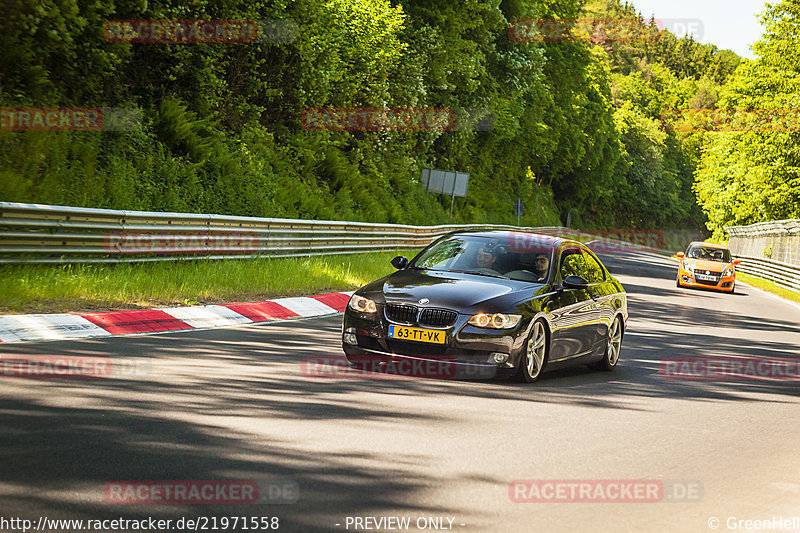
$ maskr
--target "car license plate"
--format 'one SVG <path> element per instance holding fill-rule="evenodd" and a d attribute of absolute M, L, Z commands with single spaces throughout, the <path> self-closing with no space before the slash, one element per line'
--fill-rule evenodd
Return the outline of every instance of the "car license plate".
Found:
<path fill-rule="evenodd" d="M 707 275 L 696 274 L 696 278 L 700 280 L 709 281 L 716 281 L 718 277 Z"/>
<path fill-rule="evenodd" d="M 397 339 L 431 343 L 444 344 L 445 342 L 445 332 L 441 330 L 433 330 L 417 328 L 405 327 L 390 325 L 388 332 L 388 337 Z"/>

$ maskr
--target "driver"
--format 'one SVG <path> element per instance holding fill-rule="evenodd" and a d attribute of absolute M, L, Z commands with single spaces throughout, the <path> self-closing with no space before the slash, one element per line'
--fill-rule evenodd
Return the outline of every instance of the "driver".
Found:
<path fill-rule="evenodd" d="M 545 279 L 548 275 L 550 263 L 549 256 L 544 253 L 538 253 L 535 257 L 535 267 L 534 271 L 541 279 Z"/>
<path fill-rule="evenodd" d="M 476 262 L 478 268 L 490 270 L 496 272 L 494 268 L 497 258 L 497 254 L 498 252 L 497 247 L 491 243 L 486 245 L 478 251 Z"/>

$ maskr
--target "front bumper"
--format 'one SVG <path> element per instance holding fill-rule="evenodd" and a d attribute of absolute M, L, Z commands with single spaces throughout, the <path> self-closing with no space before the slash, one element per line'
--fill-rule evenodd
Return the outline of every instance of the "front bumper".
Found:
<path fill-rule="evenodd" d="M 724 292 L 731 292 L 734 290 L 735 280 L 735 273 L 729 276 L 720 276 L 716 281 L 697 280 L 693 273 L 685 269 L 679 267 L 678 272 L 678 282 L 681 286 L 686 287 L 703 288 L 716 290 Z"/>
<path fill-rule="evenodd" d="M 349 361 L 355 365 L 367 367 L 377 364 L 395 365 L 399 369 L 420 369 L 419 361 L 429 368 L 436 367 L 437 377 L 444 377 L 468 379 L 488 379 L 498 376 L 507 376 L 514 372 L 524 344 L 526 324 L 522 323 L 512 330 L 490 330 L 467 325 L 468 316 L 460 315 L 452 326 L 445 328 L 426 328 L 445 331 L 445 345 L 394 339 L 388 337 L 389 322 L 383 317 L 380 309 L 372 318 L 349 310 L 344 313 L 342 335 L 342 347 Z M 508 357 L 502 364 L 491 362 L 495 354 L 502 354 Z"/>

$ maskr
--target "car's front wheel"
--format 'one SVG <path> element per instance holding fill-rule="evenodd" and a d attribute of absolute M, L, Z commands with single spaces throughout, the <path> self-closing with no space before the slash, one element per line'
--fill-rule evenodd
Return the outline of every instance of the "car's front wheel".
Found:
<path fill-rule="evenodd" d="M 603 358 L 597 365 L 599 369 L 608 371 L 613 370 L 616 366 L 620 355 L 623 330 L 621 317 L 617 316 L 609 329 L 609 335 L 606 350 Z"/>
<path fill-rule="evenodd" d="M 547 331 L 543 321 L 537 320 L 534 324 L 530 334 L 525 344 L 523 355 L 520 359 L 517 370 L 517 378 L 519 381 L 531 383 L 538 380 L 546 364 L 548 352 Z"/>

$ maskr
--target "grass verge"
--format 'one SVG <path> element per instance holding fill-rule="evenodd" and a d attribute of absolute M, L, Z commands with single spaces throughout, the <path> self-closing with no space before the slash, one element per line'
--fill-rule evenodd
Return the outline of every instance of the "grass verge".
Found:
<path fill-rule="evenodd" d="M 308 295 L 340 290 L 352 290 L 394 271 L 389 261 L 396 255 L 414 256 L 415 250 L 391 252 L 291 258 L 179 261 L 143 263 L 47 265 L 0 265 L 0 313 L 49 313 L 146 308 L 261 300 L 278 297 Z"/>
<path fill-rule="evenodd" d="M 780 286 L 767 280 L 740 272 L 736 272 L 737 279 L 755 287 L 777 295 L 788 300 L 800 303 L 800 293 Z"/>

